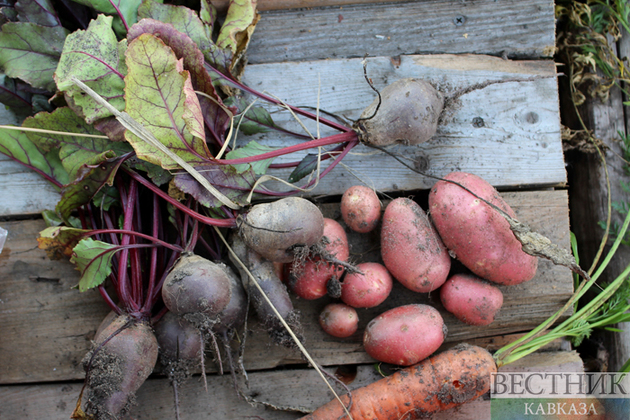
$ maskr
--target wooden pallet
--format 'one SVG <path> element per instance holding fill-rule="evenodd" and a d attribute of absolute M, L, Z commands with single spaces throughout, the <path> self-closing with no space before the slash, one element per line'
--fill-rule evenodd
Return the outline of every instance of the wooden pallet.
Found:
<path fill-rule="evenodd" d="M 267 4 L 249 49 L 250 62 L 242 79 L 254 88 L 271 93 L 295 105 L 317 107 L 352 120 L 375 96 L 364 80 L 360 57 L 369 52 L 367 72 L 377 88 L 404 77 L 427 78 L 448 93 L 480 83 L 488 85 L 461 96 L 434 140 L 416 147 L 392 147 L 431 176 L 442 176 L 455 169 L 478 174 L 500 189 L 521 220 L 566 248 L 569 244 L 568 198 L 561 140 L 555 65 L 549 59 L 554 41 L 553 5 L 545 0 L 453 2 L 429 0 L 414 2 L 293 2 L 308 9 L 284 9 L 286 2 L 261 2 Z M 38 213 L 55 205 L 59 195 L 37 176 L 0 157 L 0 223 L 10 234 L 0 258 L 0 321 L 3 335 L 0 346 L 0 418 L 33 418 L 45 412 L 48 419 L 66 419 L 71 412 L 84 374 L 80 362 L 100 321 L 109 310 L 95 291 L 80 293 L 70 288 L 78 282 L 78 274 L 67 261 L 48 261 L 34 240 L 44 225 Z M 450 332 L 447 345 L 462 341 L 476 341 L 493 350 L 501 346 L 499 337 L 528 331 L 561 307 L 573 291 L 570 271 L 541 260 L 537 276 L 526 284 L 504 288 L 505 304 L 496 323 L 484 328 L 466 326 L 444 312 L 434 296 L 414 294 L 397 285 L 391 299 L 380 308 L 359 312 L 362 327 L 380 311 L 404 302 L 426 302 L 436 305 L 443 313 Z M 249 395 L 279 406 L 304 407 L 310 409 L 330 399 L 327 389 L 311 375 L 299 353 L 272 345 L 253 321 L 244 360 L 250 375 Z M 327 216 L 340 219 L 335 199 L 350 185 L 362 182 L 384 193 L 412 195 L 422 202 L 434 181 L 405 168 L 387 155 L 359 146 L 308 195 L 323 205 Z M 198 375 L 182 388 L 182 418 L 238 418 L 256 415 L 266 419 L 297 419 L 300 414 L 254 407 L 235 397 L 229 376 L 215 376 L 216 366 L 208 360 L 209 392 L 204 391 Z M 357 366 L 357 376 L 349 386 L 356 387 L 375 379 L 370 357 L 361 349 L 360 334 L 343 341 L 326 337 L 316 325 L 316 316 L 327 300 L 311 302 L 295 299 L 306 327 L 306 346 L 316 360 L 333 372 L 340 366 Z M 157 374 L 141 390 L 134 419 L 173 419 L 171 390 L 166 379 Z M 517 368 L 580 370 L 580 359 L 575 353 L 557 351 L 522 360 Z M 368 251 L 378 244 L 376 235 L 350 235 L 356 260 L 379 258 Z M 436 418 L 488 418 L 489 401 L 481 401 Z M 239 143 L 255 139 L 271 146 L 286 145 L 292 140 L 268 134 L 247 138 L 239 136 Z M 273 114 L 277 122 L 297 127 L 294 121 L 285 115 Z"/>

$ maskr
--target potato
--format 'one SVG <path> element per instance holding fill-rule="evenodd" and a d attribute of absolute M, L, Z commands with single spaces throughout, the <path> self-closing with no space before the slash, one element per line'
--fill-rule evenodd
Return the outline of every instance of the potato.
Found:
<path fill-rule="evenodd" d="M 446 248 L 426 214 L 418 204 L 407 198 L 396 198 L 386 207 L 383 217 L 381 231 L 381 254 L 385 265 L 394 278 L 410 290 L 417 292 L 426 293 L 438 288 L 446 281 L 451 265 L 450 257 Z"/>
<path fill-rule="evenodd" d="M 373 190 L 365 186 L 357 185 L 348 188 L 342 196 L 340 206 L 342 218 L 348 227 L 356 232 L 363 233 L 367 233 L 375 229 L 380 220 L 381 212 L 381 204 L 379 198 Z"/>
<path fill-rule="evenodd" d="M 314 257 L 306 260 L 302 266 L 289 268 L 288 283 L 289 289 L 298 296 L 304 299 L 311 300 L 321 298 L 327 294 L 327 283 L 334 276 L 340 279 L 345 269 L 341 266 L 332 264 L 323 260 L 319 257 Z M 343 227 L 333 219 L 325 218 L 323 235 L 326 243 L 325 250 L 337 259 L 344 262 L 348 260 L 349 256 L 349 249 L 347 236 Z"/>
<path fill-rule="evenodd" d="M 472 325 L 481 326 L 489 325 L 493 322 L 503 303 L 503 294 L 499 289 L 486 281 L 473 275 L 465 274 L 458 274 L 449 278 L 440 290 L 440 298 L 443 305 L 447 311 L 451 313 L 462 322 Z"/>
<path fill-rule="evenodd" d="M 422 304 L 412 304 L 402 306 L 386 311 L 371 321 L 365 329 L 363 341 L 365 351 L 373 358 L 379 361 L 404 366 L 409 366 L 415 364 L 428 357 L 439 348 L 446 338 L 447 328 L 439 312 L 431 306 Z"/>
<path fill-rule="evenodd" d="M 533 279 L 537 269 L 537 259 L 522 251 L 520 242 L 516 239 L 504 217 L 491 207 L 457 185 L 444 181 L 438 181 L 431 190 L 429 197 L 429 207 L 432 220 L 444 243 L 459 261 L 479 277 L 504 285 L 513 285 Z M 460 172 L 453 172 L 445 177 L 445 179 L 458 182 L 476 194 L 504 211 L 512 217 L 516 217 L 513 211 L 490 184 L 476 175 Z"/>
<path fill-rule="evenodd" d="M 328 334 L 335 337 L 342 338 L 350 337 L 357 331 L 359 318 L 355 309 L 347 305 L 340 303 L 332 303 L 325 306 L 319 317 L 319 323 L 323 330 Z"/>
<path fill-rule="evenodd" d="M 370 262 L 357 264 L 357 268 L 364 274 L 358 273 L 347 273 L 341 287 L 341 298 L 344 303 L 355 308 L 369 308 L 377 306 L 383 302 L 389 295 L 393 286 L 393 281 L 391 275 L 384 266 L 378 263 Z"/>
<path fill-rule="evenodd" d="M 247 246 L 254 250 L 266 259 L 275 262 L 287 263 L 293 261 L 295 249 L 309 247 L 319 242 L 323 234 L 324 218 L 317 206 L 308 200 L 298 197 L 287 197 L 273 202 L 254 205 L 248 213 L 239 217 L 237 221 L 240 235 Z"/>

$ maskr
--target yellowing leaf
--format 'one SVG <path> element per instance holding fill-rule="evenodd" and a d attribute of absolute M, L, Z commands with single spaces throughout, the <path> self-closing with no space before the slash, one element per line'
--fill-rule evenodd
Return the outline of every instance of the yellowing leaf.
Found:
<path fill-rule="evenodd" d="M 199 102 L 193 90 L 189 75 L 171 49 L 155 36 L 144 32 L 130 43 L 126 55 L 128 73 L 125 79 L 126 112 L 171 151 L 192 165 L 207 163 L 212 157 L 205 141 L 203 119 Z M 168 155 L 128 131 L 124 134 L 140 158 L 168 169 L 180 169 L 179 165 Z"/>
<path fill-rule="evenodd" d="M 256 9 L 257 0 L 231 0 L 225 21 L 222 27 L 216 42 L 217 46 L 221 48 L 228 48 L 234 53 L 243 49 L 247 46 L 250 37 L 254 30 L 255 26 L 259 19 Z"/>
<path fill-rule="evenodd" d="M 56 226 L 47 228 L 40 232 L 38 239 L 37 237 L 38 248 L 45 251 L 49 259 L 54 260 L 62 258 L 64 256 L 70 258 L 72 255 L 73 249 L 89 230 L 79 229 L 61 226 Z"/>
<path fill-rule="evenodd" d="M 88 29 L 76 31 L 67 37 L 59 63 L 54 76 L 58 89 L 64 92 L 67 101 L 73 109 L 89 123 L 113 115 L 107 109 L 98 104 L 71 81 L 71 77 L 75 77 L 84 82 L 111 104 L 119 110 L 124 110 L 124 82 L 123 78 L 126 72 L 124 57 L 124 52 L 126 48 L 126 40 L 118 42 L 112 27 L 113 16 L 99 15 L 96 20 L 91 21 Z"/>

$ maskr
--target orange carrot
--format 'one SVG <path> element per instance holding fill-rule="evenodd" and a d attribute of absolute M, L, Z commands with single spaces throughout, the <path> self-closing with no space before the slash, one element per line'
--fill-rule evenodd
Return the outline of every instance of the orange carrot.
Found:
<path fill-rule="evenodd" d="M 367 386 L 352 391 L 352 404 L 349 410 L 354 420 L 406 420 L 424 418 L 433 413 L 448 409 L 472 400 L 490 391 L 491 374 L 498 369 L 492 357 L 485 349 L 475 346 L 463 344 L 448 350 Z M 333 400 L 299 420 L 335 420 L 345 418 L 345 412 L 338 400 Z M 340 398 L 347 407 L 349 397 L 345 395 Z"/>

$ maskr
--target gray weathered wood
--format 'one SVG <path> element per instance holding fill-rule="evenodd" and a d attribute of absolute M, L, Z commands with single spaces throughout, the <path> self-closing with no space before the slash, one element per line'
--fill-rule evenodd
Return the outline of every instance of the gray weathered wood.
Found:
<path fill-rule="evenodd" d="M 180 413 L 182 419 L 234 419 L 255 416 L 269 420 L 292 420 L 302 416 L 298 413 L 268 409 L 260 405 L 252 406 L 243 400 L 237 399 L 230 376 L 208 376 L 208 393 L 204 389 L 198 375 L 185 382 L 179 391 L 180 399 Z M 79 383 L 0 386 L 0 419 L 30 419 L 41 418 L 43 412 L 49 420 L 67 420 L 74 407 L 81 387 Z M 245 394 L 255 396 L 257 400 L 279 406 L 300 407 L 311 410 L 331 400 L 332 395 L 312 369 L 290 369 L 281 371 L 249 373 L 250 385 Z M 174 418 L 173 392 L 166 379 L 154 378 L 146 382 L 138 393 L 138 404 L 131 413 L 131 417 L 139 420 L 150 419 L 157 420 Z M 583 372 L 581 359 L 576 352 L 548 352 L 532 354 L 510 365 L 502 367 L 499 371 L 560 372 Z M 432 420 L 485 420 L 490 418 L 490 399 L 481 398 L 460 407 L 434 415 Z M 346 376 L 350 390 L 366 385 L 381 378 L 371 365 L 359 365 L 354 378 Z M 333 374 L 335 369 L 328 369 Z M 337 387 L 337 392 L 344 393 Z"/>
<path fill-rule="evenodd" d="M 257 3 L 257 11 L 264 11 L 290 9 L 305 8 L 339 6 L 345 6 L 357 4 L 382 3 L 389 2 L 391 3 L 400 2 L 400 0 L 264 0 Z M 211 0 L 210 3 L 221 13 L 226 12 L 230 3 L 229 0 Z"/>
<path fill-rule="evenodd" d="M 602 141 L 605 146 L 604 154 L 606 167 L 597 154 L 587 155 L 578 152 L 567 153 L 570 171 L 569 190 L 572 224 L 580 249 L 581 260 L 585 266 L 590 265 L 599 248 L 604 232 L 598 223 L 606 221 L 608 213 L 607 204 L 609 192 L 612 202 L 626 203 L 630 202 L 630 195 L 620 184 L 628 181 L 627 163 L 618 157 L 622 155 L 619 133 L 627 133 L 621 91 L 617 88 L 612 88 L 607 103 L 595 98 L 589 99 L 584 110 L 585 122 L 593 131 L 593 135 Z M 607 334 L 606 348 L 610 354 L 609 370 L 616 371 L 630 358 L 630 345 L 628 341 L 628 332 L 618 334 Z M 600 279 L 604 282 L 610 282 L 625 269 L 630 259 L 630 248 L 621 246 Z M 623 221 L 624 216 L 613 210 L 612 221 L 619 226 Z M 626 57 L 630 50 L 628 41 L 624 41 L 626 46 L 620 52 Z M 607 184 L 607 175 L 610 183 L 610 193 Z M 621 328 L 629 328 L 621 324 Z"/>
<path fill-rule="evenodd" d="M 0 319 L 3 337 L 0 341 L 0 384 L 80 379 L 84 374 L 79 362 L 87 350 L 97 327 L 109 310 L 95 290 L 82 293 L 70 288 L 78 282 L 78 273 L 67 261 L 49 261 L 41 250 L 37 249 L 35 238 L 44 225 L 41 220 L 8 222 L 0 225 L 9 231 L 9 238 L 0 257 Z M 569 270 L 541 260 L 537 276 L 529 282 L 517 286 L 501 287 L 505 296 L 504 307 L 494 323 L 486 327 L 472 327 L 458 321 L 440 306 L 438 296 L 410 292 L 397 283 L 389 299 L 377 308 L 359 310 L 360 330 L 375 316 L 386 309 L 405 303 L 427 303 L 436 306 L 441 312 L 449 329 L 448 343 L 530 330 L 560 308 L 572 293 L 572 282 Z M 569 237 L 566 191 L 538 191 L 529 192 L 503 193 L 506 200 L 516 212 L 519 218 L 564 247 L 568 247 Z M 326 336 L 317 325 L 318 314 L 329 298 L 313 301 L 295 299 L 294 303 L 301 313 L 305 331 L 307 349 L 318 362 L 324 365 L 367 363 L 373 360 L 362 350 L 361 333 L 342 341 Z M 273 345 L 264 330 L 251 320 L 244 359 L 247 370 L 267 369 L 288 364 L 303 364 L 304 360 L 298 352 Z M 362 235 L 349 233 L 354 260 L 378 261 L 378 237 L 374 235 Z M 339 218 L 339 213 L 334 204 L 327 204 L 325 211 L 329 217 Z M 208 360 L 208 371 L 216 370 L 215 364 Z"/>
<path fill-rule="evenodd" d="M 513 58 L 532 58 L 551 57 L 554 51 L 555 39 L 555 25 L 553 3 L 547 0 L 514 0 L 504 1 L 484 0 L 472 2 L 429 0 L 336 7 L 262 12 L 248 50 L 248 56 L 251 63 L 310 60 L 319 59 L 371 56 L 396 56 L 402 54 L 461 53 L 488 54 Z"/>
<path fill-rule="evenodd" d="M 465 94 L 447 114 L 447 124 L 441 126 L 436 137 L 429 142 L 416 146 L 391 146 L 391 151 L 403 155 L 409 164 L 421 168 L 430 175 L 442 176 L 454 170 L 475 173 L 499 188 L 550 186 L 564 185 L 566 178 L 562 149 L 554 63 L 546 61 L 512 61 L 486 56 L 462 55 L 439 55 L 435 56 L 404 56 L 395 62 L 385 57 L 368 59 L 368 72 L 376 87 L 381 90 L 388 82 L 407 77 L 426 78 L 448 94 L 478 83 L 515 80 L 510 82 L 494 84 Z M 374 100 L 374 93 L 364 80 L 360 59 L 253 65 L 247 67 L 244 79 L 253 88 L 270 92 L 291 104 L 317 107 L 319 89 L 321 109 L 348 118 L 358 118 L 362 109 Z M 351 185 L 362 182 L 382 192 L 427 189 L 436 181 L 414 173 L 385 153 L 359 145 L 327 176 L 322 179 L 310 195 L 340 194 Z M 59 197 L 51 186 L 16 163 L 0 160 L 0 215 L 35 214 L 54 207 Z M 297 140 L 272 133 L 250 137 L 275 148 L 292 144 Z M 290 115 L 273 113 L 278 123 L 302 130 Z M 279 162 L 300 160 L 304 153 L 275 159 Z M 278 170 L 269 172 L 286 180 L 292 170 Z M 247 137 L 239 135 L 239 142 L 249 141 Z M 310 129 L 315 136 L 318 129 L 311 124 Z M 322 135 L 331 134 L 330 130 L 321 129 Z M 287 190 L 287 186 L 277 185 L 280 190 Z"/>
<path fill-rule="evenodd" d="M 550 62 L 505 61 L 496 57 L 439 55 L 435 56 L 403 56 L 397 63 L 385 57 L 368 59 L 368 74 L 378 90 L 396 80 L 408 77 L 423 78 L 433 83 L 448 95 L 479 83 L 516 80 L 511 82 L 494 84 L 462 95 L 454 106 L 443 114 L 447 122 L 439 127 L 437 135 L 428 142 L 415 146 L 392 146 L 389 150 L 403 156 L 407 163 L 435 176 L 443 176 L 455 169 L 475 173 L 499 188 L 564 184 L 566 179 L 560 134 L 555 66 Z M 358 118 L 363 108 L 371 103 L 375 95 L 364 79 L 360 59 L 294 63 L 277 63 L 247 66 L 243 81 L 255 89 L 272 93 L 285 102 L 315 107 L 351 119 Z M 415 173 L 381 151 L 358 145 L 328 176 L 324 177 L 310 194 L 341 194 L 352 183 L 362 182 L 380 191 L 397 191 L 429 188 L 435 181 Z M 298 143 L 294 139 L 272 132 L 251 137 L 272 147 Z M 277 122 L 300 131 L 300 127 L 289 113 L 274 113 Z M 299 160 L 305 153 L 298 153 L 275 159 L 278 163 Z M 270 172 L 286 179 L 291 170 L 279 170 Z M 318 127 L 306 124 L 314 136 Z M 321 136 L 331 133 L 322 126 Z M 244 143 L 249 140 L 242 136 L 238 140 Z M 288 189 L 279 184 L 278 189 Z"/>

